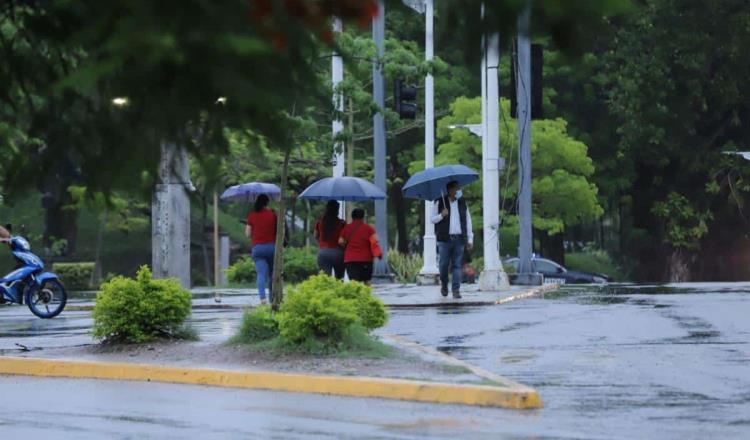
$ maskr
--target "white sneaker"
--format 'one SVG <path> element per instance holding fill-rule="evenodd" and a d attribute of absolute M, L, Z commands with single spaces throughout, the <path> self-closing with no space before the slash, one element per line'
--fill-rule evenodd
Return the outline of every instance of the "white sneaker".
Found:
<path fill-rule="evenodd" d="M 267 305 L 268 303 L 267 299 L 261 299 L 261 305 Z"/>

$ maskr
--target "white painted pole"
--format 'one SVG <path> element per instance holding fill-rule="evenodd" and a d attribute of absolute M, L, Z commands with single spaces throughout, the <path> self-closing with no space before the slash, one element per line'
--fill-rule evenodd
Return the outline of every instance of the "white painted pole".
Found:
<path fill-rule="evenodd" d="M 332 56 L 332 86 L 334 106 L 338 115 L 332 120 L 332 134 L 334 142 L 333 160 L 332 158 L 333 168 L 332 173 L 333 177 L 343 177 L 345 174 L 345 160 L 344 143 L 335 139 L 343 130 L 343 123 L 342 119 L 344 108 L 344 96 L 336 89 L 343 80 L 344 69 L 343 64 L 343 59 L 338 53 L 334 52 Z M 342 32 L 342 23 L 340 18 L 334 16 L 333 23 L 333 30 L 334 34 Z M 339 217 L 345 218 L 345 207 L 343 202 L 340 207 Z"/>
<path fill-rule="evenodd" d="M 499 54 L 499 34 L 493 34 L 483 39 L 482 74 L 482 92 L 483 158 L 482 162 L 483 182 L 483 243 L 484 267 L 479 280 L 480 290 L 491 291 L 507 288 L 509 284 L 507 276 L 503 270 L 499 255 L 499 173 L 500 169 L 499 146 L 499 91 L 498 76 Z"/>
<path fill-rule="evenodd" d="M 437 264 L 436 239 L 434 225 L 431 221 L 433 202 L 428 200 L 425 204 L 425 234 L 423 240 L 423 259 L 424 263 L 419 275 L 420 284 L 437 284 L 439 272 Z M 425 80 L 425 170 L 434 167 L 435 140 L 434 125 L 434 79 L 432 74 L 428 73 Z M 425 58 L 428 62 L 432 60 L 434 55 L 433 44 L 433 0 L 425 0 L 425 20 L 426 24 L 425 41 Z"/>

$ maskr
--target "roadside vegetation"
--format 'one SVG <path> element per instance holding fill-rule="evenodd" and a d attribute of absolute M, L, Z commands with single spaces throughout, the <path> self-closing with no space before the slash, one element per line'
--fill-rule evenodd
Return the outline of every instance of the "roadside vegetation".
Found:
<path fill-rule="evenodd" d="M 139 269 L 135 278 L 117 277 L 103 284 L 97 295 L 92 315 L 94 320 L 93 335 L 104 343 L 141 343 L 167 339 L 197 339 L 195 331 L 186 326 L 186 321 L 191 312 L 191 295 L 189 291 L 181 287 L 178 281 L 173 279 L 154 279 L 150 270 L 146 265 Z"/>
<path fill-rule="evenodd" d="M 370 335 L 371 330 L 384 326 L 388 318 L 386 309 L 382 301 L 373 295 L 371 287 L 358 282 L 344 282 L 327 275 L 320 274 L 311 277 L 296 286 L 289 289 L 278 312 L 274 313 L 268 305 L 245 312 L 240 330 L 230 343 L 247 345 L 250 349 L 278 355 L 293 354 L 381 357 L 388 354 L 389 349 Z"/>

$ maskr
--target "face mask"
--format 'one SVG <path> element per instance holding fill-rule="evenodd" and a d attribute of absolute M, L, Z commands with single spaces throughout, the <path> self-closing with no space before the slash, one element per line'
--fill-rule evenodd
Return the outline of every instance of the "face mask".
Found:
<path fill-rule="evenodd" d="M 456 199 L 458 199 L 462 198 L 463 195 L 462 190 L 458 190 L 456 193 Z"/>

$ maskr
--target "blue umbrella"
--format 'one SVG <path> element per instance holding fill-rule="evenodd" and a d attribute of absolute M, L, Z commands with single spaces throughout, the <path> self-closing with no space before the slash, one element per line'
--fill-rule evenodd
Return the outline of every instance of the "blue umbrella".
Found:
<path fill-rule="evenodd" d="M 458 164 L 459 165 L 448 165 L 427 169 L 417 173 L 410 177 L 403 188 L 403 192 L 406 197 L 432 201 L 442 197 L 446 192 L 446 187 L 449 182 L 456 181 L 462 186 L 477 181 L 479 177 L 478 173 L 467 166 Z"/>
<path fill-rule="evenodd" d="M 258 195 L 265 194 L 272 198 L 277 200 L 280 199 L 281 190 L 277 185 L 268 183 L 258 182 L 250 182 L 229 187 L 224 191 L 220 197 L 222 201 L 235 202 L 242 202 L 249 203 L 254 202 Z"/>
<path fill-rule="evenodd" d="M 312 184 L 301 193 L 299 198 L 313 200 L 365 201 L 376 200 L 381 200 L 386 198 L 385 192 L 370 182 L 361 178 L 351 177 L 329 177 L 319 180 Z"/>

